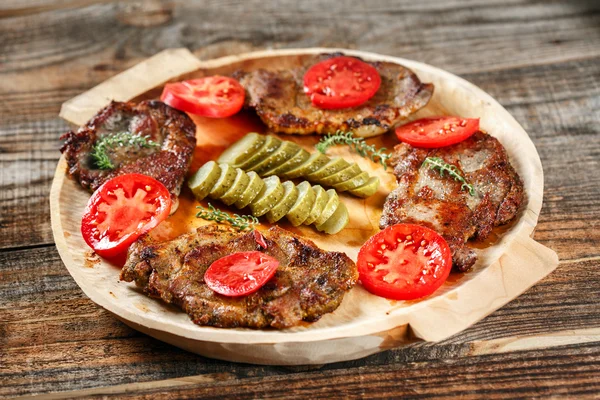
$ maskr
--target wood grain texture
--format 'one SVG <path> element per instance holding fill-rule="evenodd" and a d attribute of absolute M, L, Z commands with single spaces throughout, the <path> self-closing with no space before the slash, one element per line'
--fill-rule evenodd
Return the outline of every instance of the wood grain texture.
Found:
<path fill-rule="evenodd" d="M 451 393 L 474 398 L 525 398 L 538 397 L 597 398 L 599 381 L 598 350 L 600 342 L 593 330 L 600 327 L 600 229 L 600 188 L 596 171 L 600 157 L 600 3 L 593 1 L 478 0 L 369 2 L 282 1 L 278 5 L 255 1 L 200 2 L 136 2 L 150 7 L 148 12 L 126 9 L 109 1 L 8 1 L 0 4 L 0 338 L 0 397 L 127 385 L 116 389 L 119 397 L 132 390 L 149 398 L 153 393 L 167 395 L 182 382 L 194 383 L 169 394 L 174 398 L 228 393 L 236 397 L 315 396 L 307 382 L 317 381 L 319 393 L 377 397 L 440 397 Z M 530 134 L 540 154 L 545 173 L 545 200 L 534 239 L 557 251 L 562 262 L 554 273 L 512 302 L 463 333 L 435 345 L 413 346 L 315 370 L 256 367 L 210 360 L 184 352 L 134 332 L 88 300 L 69 277 L 53 247 L 49 221 L 48 191 L 58 156 L 59 135 L 69 128 L 57 118 L 61 103 L 167 47 L 187 47 L 204 59 L 265 48 L 301 47 L 305 46 L 336 46 L 371 51 L 423 61 L 461 75 L 498 99 Z M 542 347 L 536 350 L 514 352 L 503 341 L 531 337 L 522 345 Z M 552 348 L 560 341 L 552 333 L 586 343 Z M 510 349 L 500 354 L 476 356 L 476 351 L 490 351 Z M 150 386 L 136 387 L 138 381 Z"/>

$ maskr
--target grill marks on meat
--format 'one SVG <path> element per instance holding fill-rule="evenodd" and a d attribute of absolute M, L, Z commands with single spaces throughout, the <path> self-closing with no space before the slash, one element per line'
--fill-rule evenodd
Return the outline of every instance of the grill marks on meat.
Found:
<path fill-rule="evenodd" d="M 462 272 L 470 269 L 477 259 L 473 250 L 465 246 L 465 242 L 472 237 L 482 240 L 489 236 L 493 227 L 507 223 L 515 217 L 524 197 L 522 180 L 510 164 L 505 150 L 498 140 L 487 134 L 478 131 L 468 139 L 455 145 L 436 149 L 419 149 L 406 144 L 397 145 L 389 162 L 393 167 L 399 185 L 386 199 L 380 225 L 382 229 L 388 226 L 399 223 L 414 223 L 427 226 L 437 231 L 446 239 L 452 251 L 454 268 Z M 422 165 L 426 157 L 440 157 L 446 162 L 457 166 L 465 179 L 475 187 L 476 196 L 470 196 L 468 192 L 461 189 L 461 184 L 446 174 L 442 177 L 439 172 Z"/>
<path fill-rule="evenodd" d="M 296 236 L 275 226 L 263 233 L 267 244 L 266 250 L 256 242 L 253 232 L 239 233 L 222 226 L 210 225 L 201 227 L 194 233 L 186 234 L 169 242 L 155 243 L 146 235 L 131 247 L 126 264 L 121 273 L 121 279 L 129 282 L 135 281 L 148 295 L 176 305 L 183 309 L 196 324 L 228 328 L 238 327 L 261 328 L 270 327 L 279 329 L 291 327 L 303 321 L 316 321 L 324 314 L 334 311 L 340 304 L 345 293 L 353 287 L 358 277 L 355 264 L 344 253 L 323 251 L 310 241 Z M 204 282 L 204 273 L 211 263 L 222 257 L 233 253 L 254 250 L 262 251 L 278 260 L 280 265 L 274 277 L 255 293 L 242 297 L 226 297 L 213 292 Z"/>
<path fill-rule="evenodd" d="M 239 71 L 234 75 L 247 90 L 246 105 L 255 109 L 262 121 L 273 131 L 291 134 L 334 133 L 338 130 L 352 130 L 355 135 L 366 137 L 382 134 L 390 129 L 399 122 L 426 105 L 431 97 L 433 90 L 433 84 L 423 84 L 411 70 L 397 64 L 382 62 L 371 63 L 378 71 L 382 80 L 381 85 L 375 96 L 362 105 L 352 108 L 333 110 L 321 109 L 312 105 L 310 100 L 303 90 L 303 76 L 308 68 L 320 61 L 341 54 L 332 54 L 313 58 L 293 69 L 274 71 L 261 69 L 249 72 Z"/>
<path fill-rule="evenodd" d="M 93 191 L 111 178 L 128 173 L 138 173 L 148 175 L 158 180 L 165 185 L 175 199 L 179 195 L 184 178 L 190 165 L 196 142 L 195 133 L 195 125 L 187 115 L 159 101 L 145 101 L 137 104 L 114 101 L 100 111 L 85 125 L 76 132 L 71 131 L 62 136 L 65 142 L 61 149 L 68 163 L 70 175 L 77 179 L 84 188 Z M 96 141 L 104 136 L 122 132 L 129 132 L 146 136 L 151 140 L 160 144 L 160 148 L 118 147 L 110 151 L 110 157 L 115 169 L 105 170 L 97 168 L 91 156 L 91 152 Z"/>

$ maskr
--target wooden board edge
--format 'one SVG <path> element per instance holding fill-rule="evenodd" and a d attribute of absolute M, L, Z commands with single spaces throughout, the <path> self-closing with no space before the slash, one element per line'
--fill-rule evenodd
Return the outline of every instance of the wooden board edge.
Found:
<path fill-rule="evenodd" d="M 420 317 L 424 308 L 415 309 L 410 318 L 410 323 L 417 336 L 426 340 L 437 341 L 442 340 L 466 328 L 521 294 L 529 287 L 555 269 L 558 264 L 558 259 L 553 251 L 532 240 L 529 236 L 536 225 L 542 194 L 541 190 L 533 196 L 535 200 L 533 209 L 528 208 L 519 224 L 519 234 L 525 242 L 523 246 L 527 248 L 534 247 L 541 252 L 533 273 L 525 279 L 519 279 L 519 287 L 511 287 L 510 291 L 500 292 L 500 298 L 495 298 L 498 291 L 491 285 L 503 277 L 503 272 L 512 273 L 518 270 L 518 264 L 528 261 L 523 256 L 509 257 L 504 256 L 481 272 L 490 284 L 490 291 L 486 297 L 494 298 L 490 308 L 483 306 L 467 315 L 448 313 L 448 305 L 453 303 L 452 294 L 435 299 L 437 310 L 432 317 L 438 318 L 443 317 L 448 323 L 443 332 L 422 333 L 425 325 Z M 291 55 L 296 54 L 314 54 L 323 52 L 344 51 L 351 55 L 355 55 L 367 58 L 380 58 L 387 61 L 404 63 L 409 67 L 416 66 L 449 76 L 481 94 L 485 94 L 490 102 L 497 103 L 493 98 L 471 83 L 435 67 L 409 60 L 353 50 L 322 48 L 304 49 L 267 50 L 225 57 L 201 62 L 185 49 L 176 49 L 166 50 L 106 81 L 95 88 L 68 101 L 62 106 L 65 110 L 81 115 L 83 108 L 73 107 L 79 103 L 86 105 L 85 96 L 92 96 L 89 104 L 103 102 L 101 106 L 95 105 L 90 107 L 91 116 L 108 101 L 105 96 L 98 96 L 95 90 L 104 84 L 113 86 L 122 79 L 130 79 L 133 74 L 138 75 L 148 68 L 164 67 L 164 62 L 168 58 L 169 64 L 173 64 L 173 54 L 179 51 L 194 59 L 179 73 L 159 82 L 155 79 L 143 90 L 130 91 L 122 100 L 128 100 L 173 78 L 200 68 L 209 68 L 237 61 L 253 58 Z M 62 239 L 64 246 L 61 256 L 70 258 L 65 239 L 59 237 L 56 244 L 60 251 L 58 242 Z M 61 109 L 61 116 L 73 123 L 82 124 L 88 120 L 81 117 L 77 121 L 64 115 Z M 395 322 L 399 325 L 406 322 L 407 315 L 397 315 Z M 511 250 L 518 238 L 514 237 L 507 247 L 505 253 Z M 506 116 L 510 116 L 512 124 L 523 130 L 507 111 L 503 110 Z M 529 143 L 534 150 L 539 162 L 539 157 L 533 143 Z M 458 300 L 458 304 L 467 305 L 468 301 Z M 59 221 L 56 229 L 62 233 L 62 228 Z M 365 334 L 365 332 L 354 332 L 351 336 Z M 145 65 L 143 70 L 135 70 L 139 65 Z M 536 181 L 543 180 L 542 176 L 536 176 Z M 148 63 L 154 59 L 159 59 L 156 63 Z M 388 325 L 383 329 L 394 329 Z M 328 335 L 320 339 L 328 340 Z M 304 337 L 302 341 L 311 341 Z M 525 251 L 521 248 L 516 249 L 520 251 Z M 61 178 L 61 185 L 65 174 Z M 479 290 L 474 290 L 479 295 Z M 55 228 L 53 221 L 53 233 Z"/>

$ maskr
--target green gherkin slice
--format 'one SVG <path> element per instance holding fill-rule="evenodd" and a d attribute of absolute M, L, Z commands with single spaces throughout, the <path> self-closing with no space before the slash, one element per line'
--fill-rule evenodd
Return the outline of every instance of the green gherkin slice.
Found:
<path fill-rule="evenodd" d="M 282 174 L 286 179 L 292 179 L 306 176 L 311 173 L 317 170 L 326 164 L 330 161 L 329 157 L 328 157 L 318 152 L 310 155 L 308 159 L 303 163 L 296 167 Z"/>
<path fill-rule="evenodd" d="M 298 197 L 299 192 L 293 182 L 289 181 L 284 181 L 282 185 L 284 189 L 284 193 L 280 201 L 271 208 L 266 214 L 268 221 L 272 223 L 277 221 L 284 217 L 292 207 L 295 203 Z"/>
<path fill-rule="evenodd" d="M 337 192 L 333 189 L 327 190 L 328 199 L 326 204 L 323 210 L 319 216 L 313 223 L 317 225 L 320 225 L 326 222 L 336 210 L 340 202 Z"/>
<path fill-rule="evenodd" d="M 220 176 L 209 193 L 209 197 L 215 199 L 219 199 L 232 185 L 236 177 L 237 173 L 236 169 L 227 164 L 221 164 L 219 166 L 221 170 Z"/>
<path fill-rule="evenodd" d="M 270 170 L 266 171 L 262 174 L 263 176 L 278 175 L 285 175 L 285 172 L 289 171 L 297 167 L 301 164 L 305 162 L 310 156 L 309 152 L 299 147 L 299 151 L 288 160 L 282 163 L 281 165 L 274 167 Z"/>
<path fill-rule="evenodd" d="M 293 226 L 299 226 L 309 217 L 316 195 L 309 182 L 303 181 L 297 186 L 298 192 L 298 196 L 296 201 L 288 212 L 286 216 Z"/>
<path fill-rule="evenodd" d="M 215 161 L 210 161 L 205 164 L 188 179 L 188 184 L 194 195 L 199 200 L 203 200 L 209 193 L 219 178 L 221 170 Z"/>
<path fill-rule="evenodd" d="M 353 163 L 338 172 L 319 180 L 319 183 L 326 186 L 332 186 L 336 184 L 344 182 L 356 176 L 362 172 L 362 171 L 358 165 Z"/>
<path fill-rule="evenodd" d="M 249 170 L 257 172 L 260 176 L 264 176 L 265 171 L 267 171 L 279 166 L 294 156 L 300 149 L 298 145 L 292 142 L 288 141 L 283 141 L 281 145 L 273 153 L 269 155 L 263 160 L 251 167 Z"/>
<path fill-rule="evenodd" d="M 237 170 L 237 174 L 231 187 L 222 195 L 220 199 L 223 203 L 227 205 L 231 205 L 235 203 L 239 199 L 249 183 L 250 179 L 246 173 L 242 170 L 238 168 Z"/>
<path fill-rule="evenodd" d="M 362 198 L 366 198 L 371 196 L 376 193 L 380 185 L 380 181 L 378 177 L 371 177 L 364 185 L 357 187 L 353 189 L 349 190 L 349 193 Z"/>
<path fill-rule="evenodd" d="M 367 182 L 370 177 L 367 172 L 363 172 L 344 182 L 338 184 L 332 185 L 335 189 L 341 192 L 357 188 L 363 185 Z"/>
<path fill-rule="evenodd" d="M 273 205 L 280 202 L 284 194 L 284 188 L 280 182 L 279 178 L 276 176 L 271 176 L 264 179 L 263 181 L 265 185 L 259 194 L 250 204 L 251 214 L 257 217 L 264 215 L 271 209 Z"/>
<path fill-rule="evenodd" d="M 263 161 L 266 157 L 274 152 L 281 146 L 282 142 L 278 139 L 273 136 L 267 136 L 263 145 L 250 157 L 242 163 L 237 166 L 242 169 L 247 170 L 259 163 Z"/>
<path fill-rule="evenodd" d="M 315 194 L 315 199 L 307 219 L 303 221 L 303 224 L 308 225 L 314 223 L 324 210 L 329 198 L 328 194 L 322 187 L 318 185 L 313 185 L 312 189 Z"/>
<path fill-rule="evenodd" d="M 263 180 L 255 172 L 251 171 L 246 174 L 249 178 L 249 182 L 247 186 L 244 191 L 235 203 L 235 206 L 240 209 L 245 207 L 249 205 L 251 201 L 255 199 L 261 192 L 265 185 Z"/>
<path fill-rule="evenodd" d="M 253 133 L 249 133 L 233 144 L 223 152 L 217 161 L 220 163 L 225 163 L 237 167 L 252 157 L 264 144 L 267 136 L 252 132 Z"/>
<path fill-rule="evenodd" d="M 321 180 L 334 174 L 350 166 L 350 163 L 342 158 L 337 157 L 329 161 L 329 162 L 319 169 L 312 173 L 305 175 L 305 179 L 316 182 L 321 183 Z"/>
<path fill-rule="evenodd" d="M 328 234 L 335 234 L 342 230 L 349 222 L 349 214 L 347 208 L 343 202 L 340 202 L 336 210 L 326 222 L 320 225 L 315 226 L 317 230 L 324 232 Z"/>

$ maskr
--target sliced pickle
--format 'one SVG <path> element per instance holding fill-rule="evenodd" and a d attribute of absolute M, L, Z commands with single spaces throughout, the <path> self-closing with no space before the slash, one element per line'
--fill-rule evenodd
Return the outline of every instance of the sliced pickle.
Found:
<path fill-rule="evenodd" d="M 322 187 L 318 185 L 313 185 L 312 189 L 315 194 L 315 199 L 307 219 L 303 221 L 303 224 L 309 225 L 316 221 L 323 211 L 328 201 L 329 197 L 326 191 Z"/>
<path fill-rule="evenodd" d="M 342 158 L 337 157 L 329 161 L 329 162 L 319 169 L 312 173 L 304 175 L 307 180 L 315 182 L 321 183 L 321 180 L 334 174 L 350 166 L 350 163 Z"/>
<path fill-rule="evenodd" d="M 284 192 L 283 196 L 279 202 L 273 206 L 266 214 L 268 221 L 272 223 L 277 221 L 284 217 L 296 202 L 300 191 L 296 187 L 292 181 L 286 181 L 281 184 L 284 188 Z"/>
<path fill-rule="evenodd" d="M 313 223 L 317 225 L 320 225 L 326 222 L 336 210 L 340 202 L 337 192 L 333 189 L 327 190 L 328 200 L 323 210 L 319 216 Z"/>
<path fill-rule="evenodd" d="M 362 198 L 366 198 L 371 196 L 376 193 L 380 185 L 380 181 L 378 177 L 371 177 L 364 185 L 357 187 L 353 189 L 349 190 L 349 193 Z"/>
<path fill-rule="evenodd" d="M 297 185 L 298 196 L 296 201 L 287 213 L 286 217 L 290 221 L 293 226 L 299 226 L 309 217 L 316 195 L 309 182 L 304 181 Z"/>
<path fill-rule="evenodd" d="M 322 167 L 330 161 L 329 157 L 326 156 L 318 152 L 317 152 L 310 155 L 308 159 L 303 163 L 296 167 L 282 174 L 282 176 L 288 179 L 292 179 L 306 176 Z"/>
<path fill-rule="evenodd" d="M 309 152 L 299 147 L 299 151 L 288 160 L 282 163 L 281 165 L 274 167 L 270 170 L 264 172 L 262 176 L 279 175 L 283 175 L 287 172 L 295 168 L 306 161 L 310 156 Z"/>
<path fill-rule="evenodd" d="M 221 170 L 220 176 L 215 184 L 212 188 L 209 193 L 209 197 L 215 199 L 219 199 L 226 191 L 230 189 L 236 177 L 237 173 L 236 169 L 227 164 L 220 164 L 219 166 Z"/>
<path fill-rule="evenodd" d="M 215 161 L 210 161 L 205 164 L 195 173 L 188 179 L 188 184 L 194 195 L 199 200 L 203 200 L 209 193 L 219 178 L 221 170 Z"/>
<path fill-rule="evenodd" d="M 265 185 L 263 179 L 258 176 L 259 175 L 252 171 L 246 174 L 249 178 L 249 182 L 247 186 L 244 191 L 239 198 L 235 203 L 235 206 L 240 209 L 245 207 L 260 194 Z"/>
<path fill-rule="evenodd" d="M 235 203 L 240 198 L 242 194 L 245 190 L 249 183 L 250 179 L 246 173 L 242 170 L 238 168 L 237 170 L 237 174 L 231 187 L 222 195 L 220 199 L 223 203 L 227 205 L 231 205 Z"/>
<path fill-rule="evenodd" d="M 317 230 L 324 232 L 328 234 L 335 234 L 342 230 L 349 222 L 349 214 L 347 208 L 343 202 L 339 202 L 338 207 L 328 220 L 324 223 L 316 226 Z"/>
<path fill-rule="evenodd" d="M 258 217 L 265 214 L 276 204 L 280 202 L 284 194 L 284 188 L 280 182 L 279 178 L 276 176 L 271 176 L 264 179 L 263 181 L 265 185 L 259 194 L 250 204 L 250 208 L 252 215 Z"/>
<path fill-rule="evenodd" d="M 323 185 L 330 186 L 347 181 L 347 180 L 351 179 L 361 173 L 362 171 L 358 165 L 353 163 L 338 172 L 319 180 L 319 183 Z"/>
<path fill-rule="evenodd" d="M 267 137 L 253 132 L 247 134 L 224 151 L 218 159 L 218 163 L 224 163 L 229 164 L 235 167 L 239 166 L 252 157 L 264 144 Z"/>
<path fill-rule="evenodd" d="M 263 145 L 249 158 L 237 166 L 242 169 L 247 170 L 257 164 L 261 162 L 269 155 L 276 151 L 280 147 L 282 142 L 278 139 L 273 136 L 267 136 Z"/>
<path fill-rule="evenodd" d="M 264 172 L 272 169 L 279 166 L 285 162 L 293 157 L 300 149 L 298 145 L 292 142 L 288 141 L 283 141 L 279 148 L 271 154 L 261 161 L 248 169 L 256 172 L 261 176 L 265 176 Z"/>
<path fill-rule="evenodd" d="M 341 192 L 357 188 L 363 185 L 367 182 L 369 178 L 369 174 L 367 172 L 363 172 L 353 178 L 341 183 L 333 185 L 335 189 Z"/>

